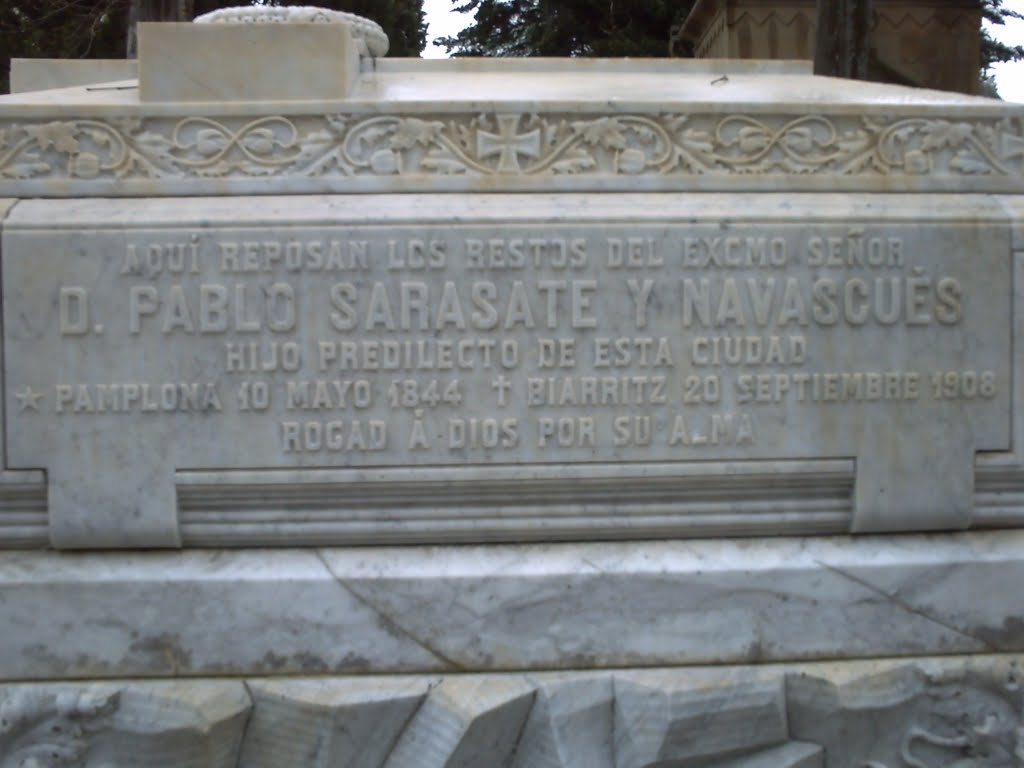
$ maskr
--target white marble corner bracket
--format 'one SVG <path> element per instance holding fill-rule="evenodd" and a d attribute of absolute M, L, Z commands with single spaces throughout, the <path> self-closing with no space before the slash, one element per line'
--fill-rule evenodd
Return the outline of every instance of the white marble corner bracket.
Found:
<path fill-rule="evenodd" d="M 977 464 L 977 474 L 972 523 L 973 527 L 1016 527 L 1024 524 L 1024 201 L 1018 196 L 1004 196 L 998 198 L 1010 217 L 1012 261 L 1012 358 L 1011 447 L 1009 451 L 979 454 Z"/>

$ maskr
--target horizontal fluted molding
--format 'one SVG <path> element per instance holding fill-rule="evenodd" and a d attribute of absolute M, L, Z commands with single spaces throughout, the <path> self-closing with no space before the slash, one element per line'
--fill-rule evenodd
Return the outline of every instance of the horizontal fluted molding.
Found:
<path fill-rule="evenodd" d="M 323 546 L 350 543 L 509 541 L 664 536 L 816 535 L 847 532 L 852 515 L 853 461 L 821 461 L 816 472 L 795 473 L 783 462 L 759 469 L 756 463 L 664 467 L 653 476 L 649 467 L 619 467 L 626 477 L 517 477 L 520 468 L 450 469 L 449 480 L 430 479 L 430 470 L 368 473 L 333 470 L 227 472 L 181 472 L 177 477 L 180 522 L 186 546 Z M 38 548 L 48 545 L 47 494 L 42 472 L 19 472 L 0 484 L 0 549 Z M 984 458 L 978 462 L 972 528 L 1024 527 L 1024 466 Z M 490 480 L 478 479 L 489 471 L 497 476 Z"/>
<path fill-rule="evenodd" d="M 974 512 L 972 518 L 972 527 L 983 528 L 1024 527 L 1024 467 L 1010 463 L 1003 465 L 982 463 L 976 472 L 976 482 Z"/>
<path fill-rule="evenodd" d="M 6 472 L 0 470 L 0 549 L 40 548 L 48 544 L 47 492 L 43 473 L 34 471 Z"/>
<path fill-rule="evenodd" d="M 375 543 L 635 538 L 671 536 L 820 534 L 847 532 L 852 514 L 853 463 L 849 461 L 807 462 L 802 473 L 792 471 L 799 464 L 782 462 L 667 465 L 471 468 L 399 470 L 238 473 L 178 473 L 181 530 L 185 546 L 245 546 L 281 543 L 313 545 Z"/>

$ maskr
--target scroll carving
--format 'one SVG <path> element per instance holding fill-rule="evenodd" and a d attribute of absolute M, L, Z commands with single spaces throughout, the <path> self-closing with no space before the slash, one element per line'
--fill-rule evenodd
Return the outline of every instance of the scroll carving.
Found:
<path fill-rule="evenodd" d="M 1018 119 L 955 121 L 917 117 L 883 120 L 869 117 L 678 114 L 581 117 L 573 114 L 503 114 L 365 117 L 339 114 L 320 116 L 265 116 L 247 120 L 213 117 L 92 119 L 9 124 L 0 128 L 0 179 L 119 179 L 284 177 L 323 178 L 466 176 L 487 177 L 615 176 L 686 177 L 779 174 L 862 178 L 904 176 L 984 176 L 1020 178 L 1024 173 L 1024 131 Z"/>

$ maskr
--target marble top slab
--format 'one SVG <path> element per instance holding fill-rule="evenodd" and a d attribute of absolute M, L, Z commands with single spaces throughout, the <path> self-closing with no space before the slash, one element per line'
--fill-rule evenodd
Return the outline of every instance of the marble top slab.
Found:
<path fill-rule="evenodd" d="M 235 98 L 194 95 L 183 101 L 145 101 L 135 80 L 0 96 L 0 127 L 8 141 L 0 155 L 0 194 L 18 196 L 163 195 L 434 191 L 830 191 L 951 191 L 1018 192 L 1024 189 L 1024 106 L 957 94 L 812 76 L 805 63 L 709 61 L 399 60 L 363 59 L 347 97 L 327 99 Z"/>

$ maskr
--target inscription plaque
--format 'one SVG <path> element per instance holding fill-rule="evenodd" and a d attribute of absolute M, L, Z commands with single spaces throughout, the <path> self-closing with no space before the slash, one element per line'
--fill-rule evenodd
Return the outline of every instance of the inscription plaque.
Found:
<path fill-rule="evenodd" d="M 735 215 L 738 198 L 722 196 L 720 212 L 687 210 L 680 197 L 649 195 L 636 204 L 665 206 L 630 224 L 587 212 L 583 194 L 553 220 L 535 200 L 533 214 L 460 216 L 458 225 L 418 213 L 416 198 L 391 198 L 379 216 L 346 214 L 345 203 L 317 197 L 321 218 L 292 217 L 254 198 L 251 218 L 208 216 L 196 200 L 176 225 L 131 214 L 132 202 L 110 203 L 113 214 L 87 226 L 79 209 L 63 223 L 34 221 L 30 203 L 5 233 L 3 273 L 9 464 L 14 468 L 45 468 L 49 477 L 52 538 L 58 546 L 174 545 L 177 541 L 175 471 L 419 467 L 443 481 L 452 466 L 641 465 L 723 461 L 853 459 L 855 530 L 965 527 L 970 517 L 975 451 L 1009 449 L 1011 261 L 1007 226 L 986 221 L 914 221 L 882 213 L 846 220 L 818 213 L 813 204 L 771 203 L 771 214 Z"/>

